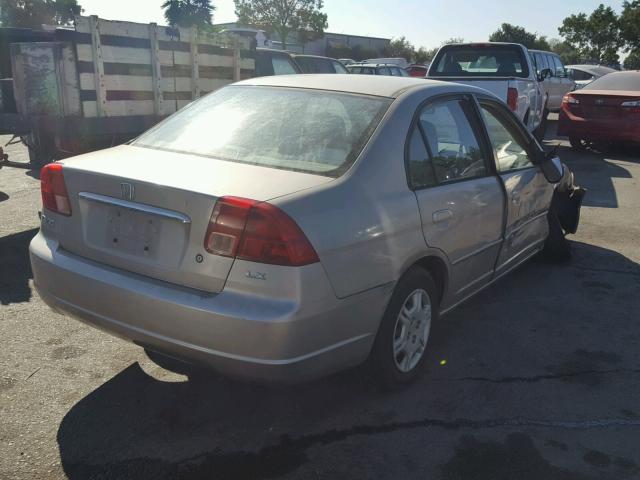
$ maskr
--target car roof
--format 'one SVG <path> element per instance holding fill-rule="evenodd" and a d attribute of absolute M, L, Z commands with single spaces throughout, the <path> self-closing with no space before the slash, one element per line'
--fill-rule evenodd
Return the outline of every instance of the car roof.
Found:
<path fill-rule="evenodd" d="M 265 86 L 301 88 L 333 91 L 393 98 L 396 98 L 407 90 L 420 88 L 441 87 L 446 82 L 407 77 L 378 76 L 343 74 L 304 74 L 300 75 L 287 75 L 260 77 L 244 80 L 234 85 L 242 85 Z M 466 87 L 471 91 L 476 89 L 472 87 Z"/>
<path fill-rule="evenodd" d="M 395 64 L 391 63 L 357 63 L 349 65 L 349 67 L 367 67 L 371 68 L 380 67 L 393 67 L 402 68 Z"/>
<path fill-rule="evenodd" d="M 613 73 L 617 71 L 612 68 L 605 66 L 601 65 L 583 64 L 577 64 L 575 65 L 567 65 L 566 68 L 570 68 L 574 69 L 581 70 L 591 73 L 602 74 Z"/>
<path fill-rule="evenodd" d="M 334 58 L 316 55 L 299 54 L 295 54 L 295 53 L 291 55 L 295 58 L 301 58 L 299 57 L 306 58 L 311 58 L 327 60 L 335 60 Z"/>

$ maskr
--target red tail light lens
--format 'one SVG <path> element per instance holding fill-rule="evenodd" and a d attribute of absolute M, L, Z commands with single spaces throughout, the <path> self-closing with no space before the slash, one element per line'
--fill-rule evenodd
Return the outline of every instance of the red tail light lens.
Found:
<path fill-rule="evenodd" d="M 568 94 L 564 96 L 562 102 L 564 104 L 572 105 L 576 105 L 580 104 L 580 100 L 570 94 Z"/>
<path fill-rule="evenodd" d="M 236 197 L 222 197 L 216 202 L 205 238 L 204 246 L 209 253 L 261 263 L 288 266 L 301 266 L 318 262 L 317 254 L 307 238 L 299 227 L 286 213 L 274 206 L 267 203 Z"/>
<path fill-rule="evenodd" d="M 510 109 L 514 112 L 516 112 L 518 108 L 518 93 L 517 89 L 513 88 L 508 88 L 507 97 L 507 103 Z"/>
<path fill-rule="evenodd" d="M 46 165 L 42 168 L 40 176 L 41 182 L 41 191 L 43 207 L 51 211 L 67 216 L 71 216 L 71 207 L 67 190 L 65 185 L 62 164 L 55 163 L 51 163 Z"/>

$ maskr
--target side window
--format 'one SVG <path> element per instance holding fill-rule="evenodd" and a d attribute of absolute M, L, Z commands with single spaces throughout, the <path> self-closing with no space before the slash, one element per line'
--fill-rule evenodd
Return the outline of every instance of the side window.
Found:
<path fill-rule="evenodd" d="M 575 69 L 572 69 L 571 71 L 573 79 L 579 81 L 592 80 L 594 76 L 584 71 L 579 70 Z"/>
<path fill-rule="evenodd" d="M 496 156 L 498 172 L 503 173 L 513 170 L 531 167 L 533 165 L 523 145 L 524 143 L 517 131 L 517 127 L 511 124 L 511 122 L 494 107 L 482 104 L 481 108 L 491 143 Z"/>
<path fill-rule="evenodd" d="M 556 76 L 561 77 L 566 77 L 566 73 L 563 65 L 559 57 L 553 56 L 554 61 L 555 65 Z"/>
<path fill-rule="evenodd" d="M 378 74 L 381 75 L 390 76 L 391 74 L 391 73 L 387 67 L 379 67 L 378 70 Z"/>
<path fill-rule="evenodd" d="M 552 55 L 545 54 L 544 56 L 547 64 L 547 69 L 548 67 L 551 71 L 551 75 L 552 77 L 556 77 L 556 69 L 554 61 Z"/>
<path fill-rule="evenodd" d="M 420 130 L 420 126 L 416 124 L 409 140 L 408 151 L 408 161 L 409 175 L 411 186 L 416 189 L 432 186 L 436 184 L 433 167 Z"/>
<path fill-rule="evenodd" d="M 428 105 L 422 111 L 419 118 L 419 122 L 426 139 L 430 151 L 436 180 L 441 183 L 462 179 L 478 177 L 486 175 L 485 160 L 475 133 L 469 118 L 472 111 L 471 103 L 463 99 L 437 101 Z"/>
<path fill-rule="evenodd" d="M 278 55 L 272 57 L 272 62 L 274 75 L 296 74 L 297 72 L 289 59 L 285 57 Z"/>
<path fill-rule="evenodd" d="M 548 68 L 545 61 L 544 62 L 544 57 L 543 55 L 539 53 L 535 53 L 535 61 L 537 72 L 539 75 L 543 69 Z"/>
<path fill-rule="evenodd" d="M 349 73 L 342 63 L 336 61 L 332 61 L 333 70 L 338 74 L 345 74 Z"/>
<path fill-rule="evenodd" d="M 331 74 L 335 73 L 335 71 L 331 62 L 331 61 L 326 60 L 322 59 L 314 59 L 315 71 L 317 73 L 331 73 Z"/>

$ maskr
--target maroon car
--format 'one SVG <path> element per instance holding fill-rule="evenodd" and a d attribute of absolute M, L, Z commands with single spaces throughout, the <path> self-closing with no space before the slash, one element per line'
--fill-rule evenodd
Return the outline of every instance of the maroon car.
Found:
<path fill-rule="evenodd" d="M 619 143 L 640 144 L 640 71 L 625 71 L 612 73 L 598 79 L 581 89 L 567 94 L 563 99 L 559 122 L 558 134 L 568 136 L 572 147 L 576 149 L 582 149 L 589 145 L 596 144 L 608 144 Z"/>
<path fill-rule="evenodd" d="M 424 65 L 417 64 L 413 64 L 405 68 L 405 70 L 409 73 L 409 76 L 414 77 L 426 77 L 428 71 L 428 67 Z"/>

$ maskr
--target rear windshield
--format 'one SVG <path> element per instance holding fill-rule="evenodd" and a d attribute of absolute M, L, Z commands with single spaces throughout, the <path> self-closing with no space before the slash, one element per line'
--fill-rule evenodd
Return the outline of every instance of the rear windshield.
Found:
<path fill-rule="evenodd" d="M 269 87 L 229 86 L 204 97 L 164 121 L 134 141 L 133 145 L 205 156 L 230 161 L 336 177 L 342 174 L 352 164 L 390 104 L 392 99 L 333 92 Z"/>
<path fill-rule="evenodd" d="M 510 76 L 527 78 L 529 74 L 527 63 L 520 47 L 508 45 L 463 45 L 459 46 L 454 45 L 443 47 L 438 53 L 430 70 L 430 76 L 490 76 L 497 77 Z"/>
<path fill-rule="evenodd" d="M 611 73 L 596 80 L 583 88 L 583 90 L 611 90 L 634 91 L 638 91 L 640 94 L 640 72 L 619 72 L 615 73 Z"/>

